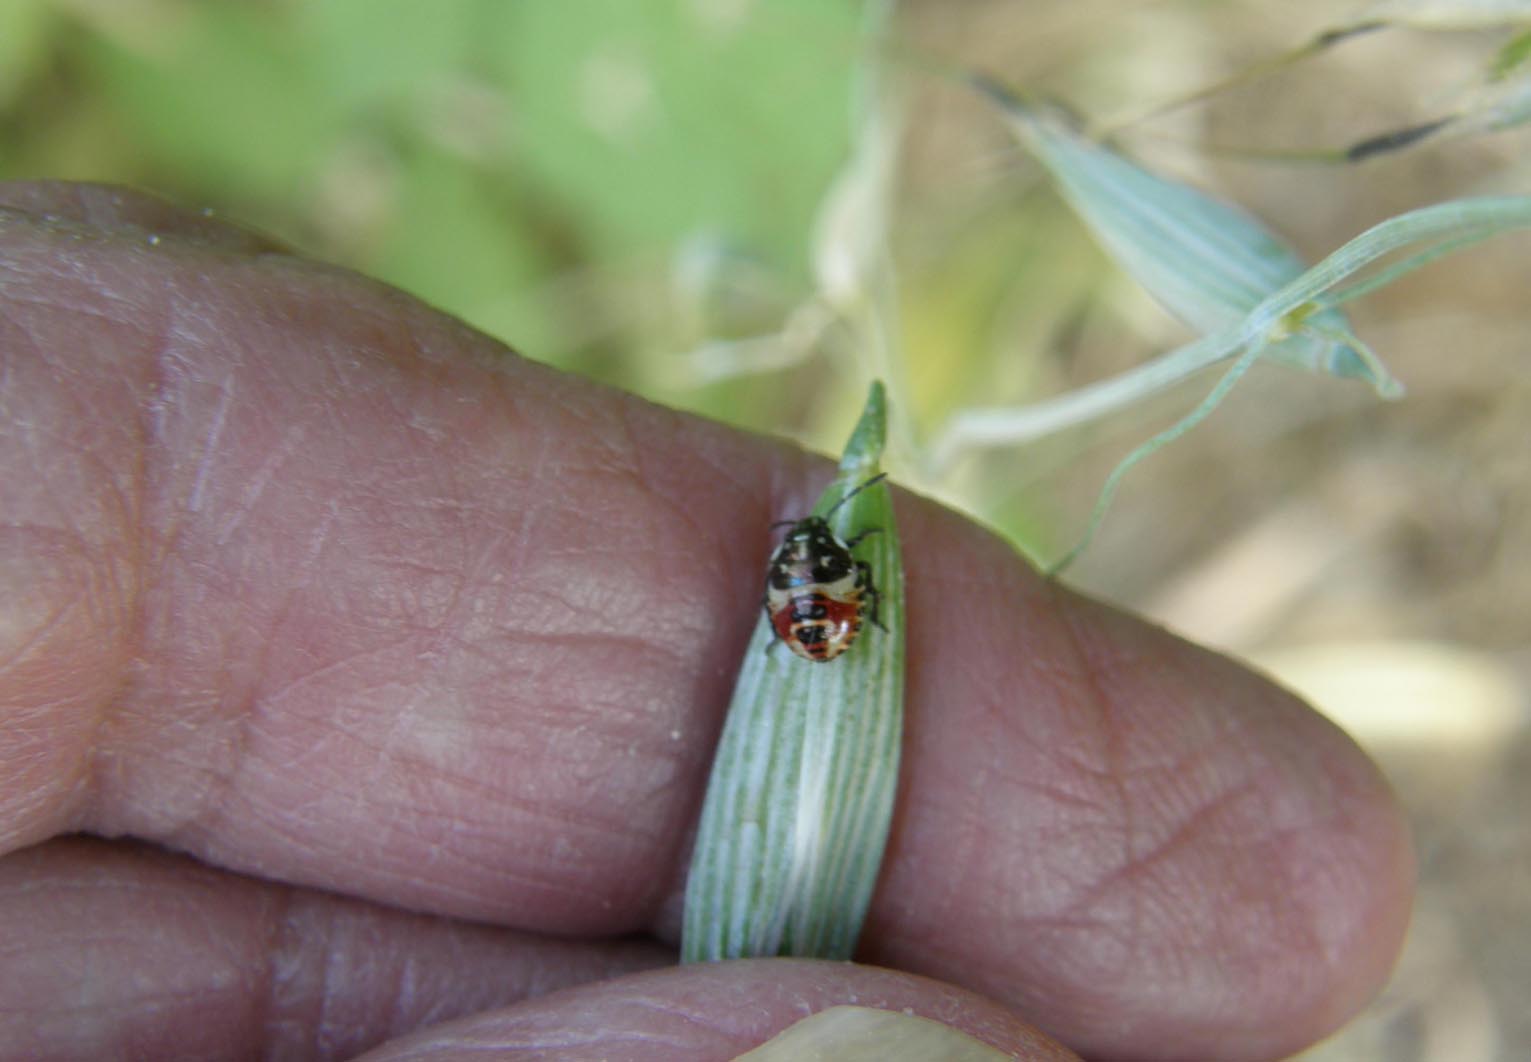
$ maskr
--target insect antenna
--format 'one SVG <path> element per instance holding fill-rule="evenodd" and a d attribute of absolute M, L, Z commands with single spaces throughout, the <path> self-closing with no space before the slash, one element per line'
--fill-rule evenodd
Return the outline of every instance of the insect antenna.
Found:
<path fill-rule="evenodd" d="M 888 473 L 883 472 L 866 480 L 843 496 L 823 514 L 823 518 L 827 518 L 857 494 L 885 479 Z"/>
<path fill-rule="evenodd" d="M 884 472 L 870 478 L 860 484 L 836 501 L 819 519 L 826 520 L 839 508 L 860 492 L 885 479 L 888 473 Z M 788 519 L 774 522 L 769 526 L 773 529 L 784 526 L 791 526 L 803 522 L 803 519 Z"/>

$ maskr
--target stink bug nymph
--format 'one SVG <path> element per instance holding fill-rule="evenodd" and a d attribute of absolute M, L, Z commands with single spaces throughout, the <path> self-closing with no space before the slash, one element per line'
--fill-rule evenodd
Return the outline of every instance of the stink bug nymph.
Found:
<path fill-rule="evenodd" d="M 763 606 L 776 636 L 801 658 L 816 662 L 829 661 L 849 649 L 860 632 L 863 608 L 874 624 L 882 626 L 878 616 L 879 597 L 869 563 L 856 559 L 850 551 L 863 539 L 881 529 L 867 529 L 847 542 L 835 536 L 826 519 L 855 495 L 885 478 L 885 472 L 866 480 L 838 500 L 823 516 L 810 516 L 794 521 L 783 521 L 774 526 L 791 525 L 769 562 Z"/>

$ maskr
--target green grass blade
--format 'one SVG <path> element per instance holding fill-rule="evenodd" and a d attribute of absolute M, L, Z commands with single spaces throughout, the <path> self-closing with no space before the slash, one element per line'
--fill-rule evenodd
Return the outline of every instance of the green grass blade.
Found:
<path fill-rule="evenodd" d="M 1161 176 L 1081 134 L 1057 113 L 1028 103 L 993 80 L 979 77 L 975 86 L 1003 110 L 1014 132 L 1053 177 L 1061 193 L 1114 260 L 1171 313 L 1202 335 L 1235 326 L 1268 296 L 1304 273 L 1307 264 L 1281 239 L 1250 213 L 1188 184 Z M 1263 357 L 1313 371 L 1366 380 L 1383 394 L 1397 385 L 1382 367 L 1366 359 L 1345 340 L 1353 333 L 1347 318 L 1335 309 L 1322 309 L 1319 329 L 1293 332 L 1270 342 Z"/>
<path fill-rule="evenodd" d="M 1317 342 L 1342 343 L 1367 370 L 1383 397 L 1398 397 L 1403 391 L 1368 347 L 1353 335 L 1329 333 L 1331 307 L 1369 293 L 1438 258 L 1500 234 L 1531 227 L 1531 196 L 1504 196 L 1454 200 L 1415 210 L 1379 223 L 1347 243 L 1255 305 L 1236 325 L 1218 330 L 1125 373 L 1055 398 L 1023 407 L 968 410 L 953 416 L 932 446 L 931 461 L 936 470 L 948 468 L 962 453 L 976 448 L 1018 444 L 1106 416 L 1236 354 L 1238 358 L 1205 399 L 1184 418 L 1134 449 L 1109 475 L 1081 540 L 1049 569 L 1054 575 L 1066 569 L 1090 543 L 1127 471 L 1204 420 L 1256 361 L 1269 356 L 1271 348 L 1295 334 L 1309 334 Z M 1362 274 L 1380 261 L 1402 251 L 1405 257 Z"/>
<path fill-rule="evenodd" d="M 870 563 L 881 596 L 880 617 L 886 631 L 867 623 L 851 649 L 829 662 L 807 662 L 779 646 L 763 616 L 750 640 L 714 761 L 686 891 L 682 961 L 781 955 L 848 959 L 853 954 L 880 867 L 895 796 L 902 731 L 904 680 L 904 594 L 900 547 L 888 487 L 879 482 L 834 511 L 829 523 L 842 540 L 876 527 L 856 548 L 857 557 Z M 875 384 L 834 479 L 814 508 L 819 516 L 878 471 L 886 433 L 885 403 L 881 383 Z"/>
<path fill-rule="evenodd" d="M 1181 436 L 1207 418 L 1253 363 L 1267 354 L 1266 343 L 1290 329 L 1321 332 L 1325 314 L 1310 312 L 1369 292 L 1440 257 L 1496 235 L 1531 226 L 1531 197 L 1485 197 L 1450 201 L 1388 219 L 1356 237 L 1255 307 L 1232 336 L 1225 332 L 1200 341 L 1211 349 L 1237 349 L 1243 352 L 1205 399 L 1174 425 L 1133 449 L 1113 470 L 1105 482 L 1081 540 L 1048 570 L 1056 575 L 1071 565 L 1090 543 L 1128 470 L 1157 450 Z M 1381 259 L 1408 247 L 1410 255 L 1349 286 L 1341 286 L 1352 276 Z M 1358 357 L 1381 366 L 1372 352 L 1352 337 Z M 1386 398 L 1401 394 L 1401 388 L 1382 392 Z"/>

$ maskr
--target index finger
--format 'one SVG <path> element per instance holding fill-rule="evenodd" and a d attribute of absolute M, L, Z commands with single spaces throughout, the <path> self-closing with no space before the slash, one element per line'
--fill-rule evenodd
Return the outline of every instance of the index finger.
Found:
<path fill-rule="evenodd" d="M 4 325 L 0 475 L 8 512 L 0 543 L 6 607 L 0 697 L 13 706 L 0 750 L 0 838 L 7 849 L 73 829 L 150 838 L 228 867 L 442 913 L 564 933 L 619 933 L 669 923 L 730 683 L 756 612 L 770 520 L 801 511 L 826 466 L 794 450 L 544 369 L 381 285 L 255 247 L 178 232 L 161 209 L 146 240 L 139 199 L 43 221 L 32 211 L 7 216 L 0 237 L 0 309 Z M 910 613 L 907 765 L 886 866 L 869 921 L 864 957 L 965 984 L 1012 1004 L 1085 1053 L 1123 1057 L 1274 1057 L 1322 1035 L 1367 999 L 1387 971 L 1408 910 L 1409 845 L 1385 784 L 1349 740 L 1299 703 L 1240 667 L 1039 579 L 1002 543 L 937 505 L 900 493 Z"/>

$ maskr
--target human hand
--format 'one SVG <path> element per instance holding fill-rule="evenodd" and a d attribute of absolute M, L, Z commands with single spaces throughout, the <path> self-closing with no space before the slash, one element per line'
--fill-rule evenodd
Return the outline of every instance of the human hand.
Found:
<path fill-rule="evenodd" d="M 193 1058 L 482 1057 L 673 1059 L 729 1058 L 813 1011 L 847 1001 L 932 1016 L 1028 1059 L 1070 1058 L 1032 1027 L 1092 1058 L 1270 1059 L 1301 1048 L 1352 1015 L 1384 980 L 1408 918 L 1412 856 L 1398 809 L 1375 768 L 1339 731 L 1285 693 L 1229 661 L 1038 578 L 1003 543 L 939 505 L 899 492 L 909 618 L 906 764 L 889 849 L 860 950 L 864 965 L 775 960 L 671 968 L 684 872 L 712 749 L 757 604 L 771 521 L 805 510 L 827 462 L 531 364 L 395 291 L 285 254 L 250 235 L 129 193 L 90 187 L 12 184 L 0 197 L 0 647 L 0 1056 Z"/>

